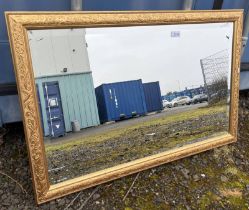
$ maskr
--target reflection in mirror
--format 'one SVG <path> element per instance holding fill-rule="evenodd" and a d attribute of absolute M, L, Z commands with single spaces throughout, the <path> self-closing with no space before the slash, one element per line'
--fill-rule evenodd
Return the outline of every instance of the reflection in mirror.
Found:
<path fill-rule="evenodd" d="M 151 155 L 227 133 L 229 121 L 230 86 L 233 27 L 233 23 L 211 23 L 209 24 L 193 24 L 125 27 L 63 29 L 29 30 L 29 41 L 41 120 L 43 130 L 46 155 L 48 161 L 49 177 L 51 184 L 57 183 Z"/>

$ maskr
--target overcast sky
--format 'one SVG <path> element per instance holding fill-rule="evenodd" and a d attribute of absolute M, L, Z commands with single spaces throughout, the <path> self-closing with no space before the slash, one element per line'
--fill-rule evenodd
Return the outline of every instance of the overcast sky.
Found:
<path fill-rule="evenodd" d="M 203 85 L 203 79 L 199 60 L 223 50 L 227 49 L 231 58 L 232 45 L 233 23 L 212 23 L 208 24 L 171 25 L 170 25 L 156 26 L 144 26 L 126 27 L 104 28 L 92 28 L 86 29 L 86 39 L 88 46 L 88 51 L 91 69 L 93 73 L 94 86 L 96 87 L 103 83 L 107 83 L 131 80 L 140 79 L 144 82 L 160 81 L 161 93 L 165 94 L 170 91 L 175 91 L 182 90 L 188 87 Z M 176 36 L 172 38 L 171 32 L 176 32 Z"/>

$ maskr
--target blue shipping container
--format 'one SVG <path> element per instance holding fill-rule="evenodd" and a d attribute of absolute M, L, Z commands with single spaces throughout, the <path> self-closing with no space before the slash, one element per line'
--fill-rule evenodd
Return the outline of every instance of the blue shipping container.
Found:
<path fill-rule="evenodd" d="M 158 81 L 156 82 L 143 83 L 143 87 L 144 91 L 146 104 L 147 110 L 147 112 L 150 112 L 159 111 L 163 109 L 161 97 L 161 92 L 159 83 Z"/>
<path fill-rule="evenodd" d="M 144 92 L 142 82 L 141 80 L 134 80 L 132 81 L 119 82 L 115 83 L 103 84 L 96 88 L 95 89 L 96 96 L 99 114 L 100 119 L 101 123 L 112 121 L 116 121 L 121 119 L 128 118 L 132 117 L 136 115 L 142 115 L 146 114 L 147 110 L 146 105 Z"/>

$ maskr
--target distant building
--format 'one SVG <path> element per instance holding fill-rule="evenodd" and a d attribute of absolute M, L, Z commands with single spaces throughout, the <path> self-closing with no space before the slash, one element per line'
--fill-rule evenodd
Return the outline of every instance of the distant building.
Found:
<path fill-rule="evenodd" d="M 166 95 L 162 96 L 162 99 L 167 99 L 165 100 L 171 101 L 175 98 L 181 96 L 189 96 L 190 98 L 194 97 L 194 96 L 199 94 L 206 93 L 206 91 L 204 87 L 205 86 L 198 86 L 200 87 L 192 88 L 185 88 L 185 90 L 181 91 L 176 91 Z"/>

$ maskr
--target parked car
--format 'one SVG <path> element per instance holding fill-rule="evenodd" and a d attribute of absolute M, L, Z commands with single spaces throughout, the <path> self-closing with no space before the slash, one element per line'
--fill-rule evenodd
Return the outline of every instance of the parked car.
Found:
<path fill-rule="evenodd" d="M 163 101 L 162 99 L 163 108 L 170 108 L 171 106 L 171 102 L 170 102 L 165 99 Z"/>
<path fill-rule="evenodd" d="M 191 103 L 195 104 L 198 103 L 207 102 L 208 100 L 208 96 L 205 94 L 197 94 L 199 95 L 195 95 L 191 100 Z"/>
<path fill-rule="evenodd" d="M 186 96 L 181 96 L 179 97 L 178 97 L 172 100 L 170 106 L 171 107 L 177 107 L 179 105 L 189 105 L 191 101 L 190 97 Z"/>
<path fill-rule="evenodd" d="M 212 101 L 215 100 L 219 101 L 220 100 L 227 98 L 228 94 L 228 90 L 218 90 L 218 91 L 212 94 L 211 94 L 210 98 Z"/>

